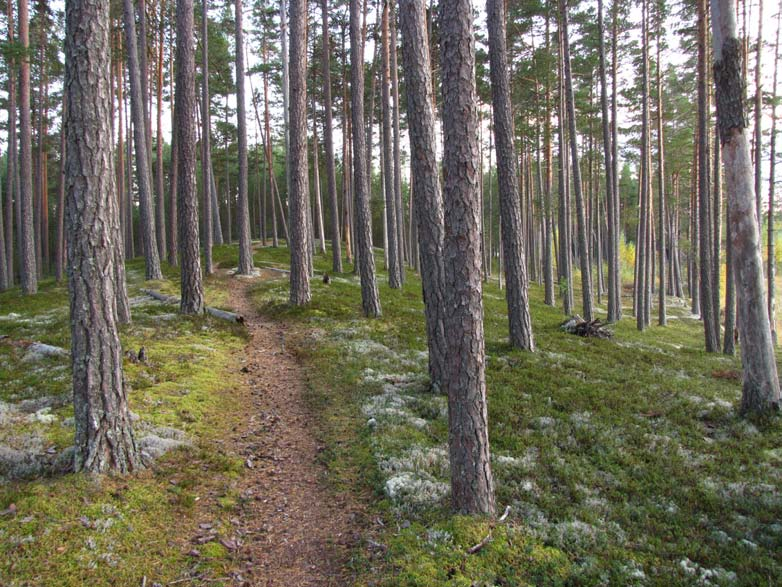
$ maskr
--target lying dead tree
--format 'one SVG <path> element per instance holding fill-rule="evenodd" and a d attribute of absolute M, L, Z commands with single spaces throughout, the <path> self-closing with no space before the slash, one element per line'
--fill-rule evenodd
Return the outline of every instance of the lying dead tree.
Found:
<path fill-rule="evenodd" d="M 217 318 L 241 324 L 244 324 L 245 320 L 244 317 L 239 314 L 211 307 L 205 307 L 205 312 Z M 154 290 L 142 289 L 141 292 L 159 301 L 167 303 L 178 304 L 180 303 L 180 299 L 174 296 L 163 294 Z"/>
<path fill-rule="evenodd" d="M 583 320 L 579 315 L 575 315 L 560 323 L 560 329 L 568 333 L 584 337 L 590 337 L 608 339 L 613 336 L 613 332 L 609 329 L 607 324 L 603 323 L 597 318 L 591 321 Z"/>

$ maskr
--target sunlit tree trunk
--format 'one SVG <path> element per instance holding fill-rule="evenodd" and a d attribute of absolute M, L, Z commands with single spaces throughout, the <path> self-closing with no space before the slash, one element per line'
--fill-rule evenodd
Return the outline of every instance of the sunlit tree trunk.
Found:
<path fill-rule="evenodd" d="M 754 214 L 753 176 L 743 99 L 743 78 L 741 72 L 741 46 L 736 34 L 733 0 L 712 0 L 713 66 L 716 89 L 718 122 L 725 173 L 725 185 L 729 200 L 729 237 L 732 241 L 739 310 L 738 325 L 740 334 L 743 371 L 743 384 L 741 406 L 742 413 L 765 413 L 779 410 L 780 390 L 764 291 L 760 232 Z"/>

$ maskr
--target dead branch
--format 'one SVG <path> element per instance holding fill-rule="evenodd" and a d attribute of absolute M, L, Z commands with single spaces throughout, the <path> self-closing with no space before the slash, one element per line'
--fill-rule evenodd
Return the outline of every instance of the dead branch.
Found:
<path fill-rule="evenodd" d="M 205 312 L 217 318 L 241 324 L 244 324 L 245 320 L 244 317 L 239 314 L 211 307 L 205 307 Z M 180 304 L 180 299 L 174 296 L 163 294 L 154 290 L 142 289 L 141 291 L 152 298 L 162 302 L 176 304 Z"/>
<path fill-rule="evenodd" d="M 479 542 L 468 549 L 467 552 L 468 555 L 476 554 L 492 541 L 493 537 L 493 531 L 495 527 L 495 524 L 492 524 L 491 528 L 488 534 Z M 505 509 L 503 514 L 497 521 L 498 524 L 504 523 L 508 516 L 511 509 L 509 504 Z"/>

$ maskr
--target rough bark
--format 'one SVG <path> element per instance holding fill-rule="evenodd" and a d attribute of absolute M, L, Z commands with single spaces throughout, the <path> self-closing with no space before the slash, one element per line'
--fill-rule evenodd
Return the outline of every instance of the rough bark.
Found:
<path fill-rule="evenodd" d="M 193 32 L 194 28 L 193 0 L 177 0 L 176 11 L 177 34 L 176 49 L 175 126 L 177 135 L 178 167 L 177 200 L 181 285 L 180 311 L 185 314 L 201 314 L 204 310 L 204 297 L 200 263 L 198 211 L 198 195 L 195 175 L 197 134 L 196 130 L 195 65 Z"/>
<path fill-rule="evenodd" d="M 130 95 L 135 151 L 137 182 L 139 187 L 139 206 L 143 248 L 146 266 L 146 279 L 156 280 L 163 279 L 156 239 L 151 183 L 150 164 L 146 132 L 145 95 L 142 90 L 142 78 L 139 66 L 139 57 L 132 0 L 123 0 L 128 67 L 130 86 Z"/>
<path fill-rule="evenodd" d="M 443 384 L 448 397 L 449 415 L 449 450 L 451 470 L 452 507 L 458 512 L 470 514 L 493 514 L 495 510 L 494 485 L 490 463 L 486 393 L 482 294 L 478 178 L 479 147 L 472 6 L 469 0 L 442 0 L 440 7 L 440 38 L 442 77 L 444 153 L 443 161 L 445 234 L 444 241 L 444 327 L 448 334 Z"/>
<path fill-rule="evenodd" d="M 119 234 L 119 220 L 115 197 L 111 136 L 112 101 L 109 88 L 110 56 L 109 38 L 110 26 L 108 3 L 95 0 L 69 0 L 66 6 L 66 52 L 65 95 L 68 110 L 66 179 L 67 183 L 68 268 L 71 320 L 71 346 L 75 425 L 75 470 L 96 473 L 133 471 L 141 466 L 133 435 L 122 371 L 122 352 L 117 326 L 115 250 L 120 249 L 120 243 L 111 244 Z"/>
<path fill-rule="evenodd" d="M 298 306 L 307 304 L 311 300 L 309 256 L 309 227 L 307 202 L 309 198 L 307 142 L 306 82 L 307 30 L 307 11 L 306 0 L 290 0 L 290 15 L 289 111 L 290 130 L 289 135 L 289 169 L 290 183 L 289 202 L 290 240 L 288 244 L 290 251 L 290 302 Z"/>
<path fill-rule="evenodd" d="M 340 231 L 340 214 L 339 216 L 334 155 L 333 132 L 333 120 L 331 90 L 330 58 L 331 52 L 329 40 L 328 13 L 328 0 L 321 0 L 322 28 L 322 40 L 323 44 L 321 62 L 323 86 L 324 128 L 323 127 L 328 194 L 331 212 L 332 271 L 337 274 L 342 272 L 342 265 Z"/>
<path fill-rule="evenodd" d="M 19 42 L 24 51 L 21 57 L 19 84 L 19 102 L 20 142 L 19 165 L 20 177 L 19 194 L 21 217 L 19 252 L 21 285 L 23 293 L 28 295 L 37 293 L 38 288 L 34 237 L 33 214 L 32 154 L 31 137 L 32 133 L 31 122 L 29 32 L 28 0 L 18 0 Z"/>
<path fill-rule="evenodd" d="M 6 178 L 6 197 L 4 205 L 5 223 L 5 248 L 7 268 L 7 280 L 9 288 L 15 281 L 14 254 L 14 203 L 18 201 L 18 184 L 16 180 L 18 173 L 18 162 L 16 124 L 17 120 L 16 103 L 17 98 L 16 85 L 16 75 L 9 75 L 7 83 L 8 93 L 8 108 L 7 131 L 8 140 Z M 7 40 L 9 44 L 14 42 L 14 27 L 13 2 L 9 1 L 6 4 L 7 30 Z M 16 72 L 16 61 L 13 57 L 9 57 L 8 62 L 9 71 Z M 17 234 L 19 230 L 17 226 Z"/>
<path fill-rule="evenodd" d="M 360 20 L 361 8 L 359 0 L 350 0 L 350 22 L 351 96 L 352 133 L 353 145 L 353 185 L 355 206 L 356 254 L 362 290 L 362 308 L 366 317 L 379 317 L 382 313 L 375 273 L 375 262 L 372 246 L 372 233 L 369 186 L 366 170 L 366 138 L 364 126 L 364 77 L 363 46 L 361 42 Z M 349 167 L 344 166 L 343 173 L 347 175 Z"/>
<path fill-rule="evenodd" d="M 238 170 L 237 228 L 239 233 L 239 254 L 238 273 L 244 275 L 252 274 L 253 262 L 250 226 L 248 183 L 248 158 L 245 92 L 245 69 L 243 30 L 242 0 L 235 0 L 235 54 L 237 113 L 238 141 Z"/>
<path fill-rule="evenodd" d="M 508 313 L 509 339 L 513 347 L 534 351 L 534 341 L 529 310 L 527 266 L 525 255 L 518 176 L 516 172 L 516 155 L 513 137 L 514 133 L 506 43 L 505 9 L 504 0 L 487 0 L 490 70 L 494 123 L 494 133 L 497 152 L 498 190 L 503 239 L 503 253 Z"/>
<path fill-rule="evenodd" d="M 760 233 L 754 212 L 753 176 L 743 99 L 744 81 L 741 71 L 741 54 L 740 43 L 736 36 L 733 0 L 712 0 L 712 14 L 713 50 L 719 133 L 722 146 L 722 158 L 725 170 L 725 186 L 729 201 L 729 231 L 735 262 L 735 276 L 739 307 L 738 325 L 742 349 L 743 383 L 741 406 L 742 413 L 763 413 L 779 410 L 780 390 L 764 291 Z"/>
<path fill-rule="evenodd" d="M 439 178 L 439 165 L 436 157 L 435 116 L 433 104 L 429 47 L 424 3 L 415 0 L 400 0 L 400 26 L 403 40 L 402 52 L 407 102 L 407 119 L 409 130 L 412 171 L 411 181 L 415 188 L 413 203 L 417 228 L 421 267 L 421 276 L 427 328 L 430 379 L 433 385 L 439 388 L 442 384 L 446 343 L 443 320 L 444 267 L 443 257 L 444 221 L 443 204 Z"/>

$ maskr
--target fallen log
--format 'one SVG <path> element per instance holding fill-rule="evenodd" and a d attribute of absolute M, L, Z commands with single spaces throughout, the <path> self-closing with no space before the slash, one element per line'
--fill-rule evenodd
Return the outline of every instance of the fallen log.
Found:
<path fill-rule="evenodd" d="M 228 311 L 206 306 L 205 308 L 205 312 L 217 318 L 241 324 L 245 324 L 245 320 L 242 315 Z M 154 290 L 142 289 L 141 291 L 152 298 L 165 303 L 180 304 L 180 299 L 174 296 L 163 294 Z"/>
<path fill-rule="evenodd" d="M 591 337 L 604 339 L 608 339 L 612 337 L 613 333 L 606 324 L 597 319 L 590 321 L 583 320 L 579 315 L 574 315 L 564 321 L 560 325 L 560 329 L 568 333 L 584 337 Z"/>

